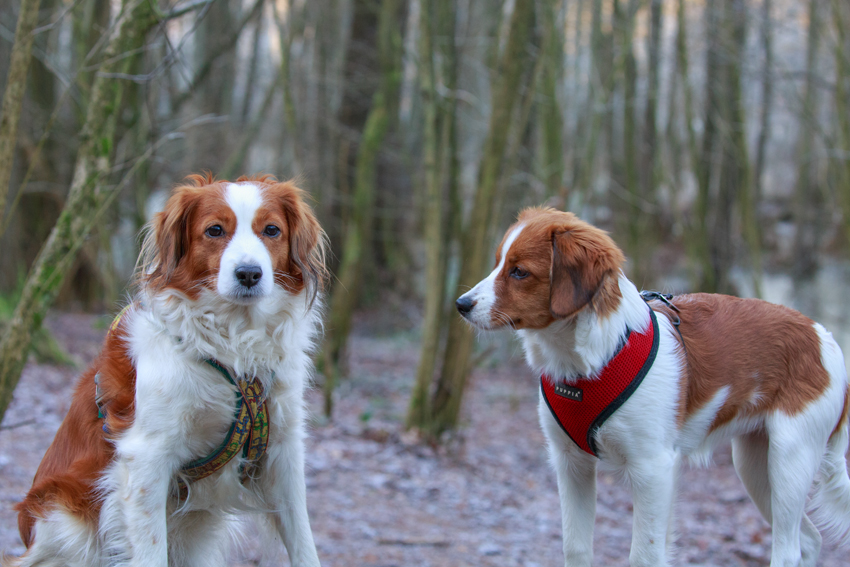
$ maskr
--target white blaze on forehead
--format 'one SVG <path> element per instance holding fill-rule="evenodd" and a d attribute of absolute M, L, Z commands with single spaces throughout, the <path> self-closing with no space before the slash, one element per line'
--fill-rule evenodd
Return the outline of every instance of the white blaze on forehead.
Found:
<path fill-rule="evenodd" d="M 262 295 L 271 291 L 273 283 L 273 272 L 271 258 L 265 245 L 259 236 L 253 231 L 253 221 L 263 202 L 259 187 L 250 183 L 229 183 L 225 190 L 225 200 L 236 216 L 236 228 L 221 258 L 217 287 L 221 295 L 232 295 L 240 290 L 234 271 L 241 266 L 259 266 L 263 274 L 257 287 L 257 292 Z"/>
<path fill-rule="evenodd" d="M 519 224 L 510 231 L 504 241 L 499 262 L 495 269 L 488 276 L 463 296 L 469 298 L 475 302 L 475 306 L 468 317 L 473 324 L 485 328 L 491 325 L 492 315 L 491 311 L 496 299 L 495 286 L 496 279 L 503 269 L 511 247 L 525 227 L 525 224 Z"/>
<path fill-rule="evenodd" d="M 259 188 L 255 185 L 248 183 L 230 183 L 226 186 L 225 193 L 225 197 L 226 201 L 236 216 L 237 220 L 237 232 L 243 227 L 247 225 L 249 231 L 256 212 L 262 204 L 262 197 Z"/>
<path fill-rule="evenodd" d="M 499 264 L 490 275 L 487 279 L 491 278 L 495 279 L 496 276 L 503 268 L 510 249 L 514 242 L 525 227 L 525 224 L 520 224 L 511 231 L 506 238 L 502 247 L 502 252 Z"/>

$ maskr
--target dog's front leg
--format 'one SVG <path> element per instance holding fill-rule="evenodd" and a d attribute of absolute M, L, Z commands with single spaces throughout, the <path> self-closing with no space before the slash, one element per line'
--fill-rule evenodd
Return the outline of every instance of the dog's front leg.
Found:
<path fill-rule="evenodd" d="M 538 409 L 538 413 L 542 429 L 546 437 L 551 462 L 556 473 L 561 506 L 564 560 L 567 567 L 590 567 L 593 559 L 593 532 L 596 510 L 596 474 L 597 458 L 580 450 L 563 431 L 553 417 L 541 394 Z"/>
<path fill-rule="evenodd" d="M 633 567 L 659 567 L 667 565 L 668 529 L 671 519 L 675 485 L 679 461 L 675 453 L 662 452 L 649 457 L 643 457 L 627 465 L 627 475 L 631 485 L 634 503 L 633 532 L 629 564 Z"/>
<path fill-rule="evenodd" d="M 555 466 L 562 514 L 563 547 L 566 567 L 591 567 L 593 555 L 593 532 L 596 510 L 596 458 L 573 451 L 569 454 L 552 446 L 551 453 L 552 459 Z"/>
<path fill-rule="evenodd" d="M 316 567 L 320 565 L 310 526 L 306 500 L 306 487 L 304 471 L 304 452 L 303 433 L 299 424 L 292 429 L 282 431 L 280 436 L 272 438 L 257 481 L 266 504 L 274 510 L 272 519 L 288 552 L 293 567 Z M 291 418 L 289 422 L 300 424 L 300 419 Z"/>
<path fill-rule="evenodd" d="M 135 438 L 131 435 L 121 441 L 117 466 L 124 473 L 126 481 L 119 490 L 120 504 L 124 511 L 126 553 L 129 557 L 129 564 L 134 567 L 166 567 L 168 563 L 167 520 L 166 506 L 171 475 L 173 468 L 170 463 L 163 462 L 164 450 L 158 450 L 156 440 L 141 435 Z"/>

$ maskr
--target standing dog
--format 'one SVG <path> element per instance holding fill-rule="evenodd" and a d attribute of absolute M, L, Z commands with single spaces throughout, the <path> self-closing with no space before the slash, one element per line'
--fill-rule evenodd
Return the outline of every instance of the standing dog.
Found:
<path fill-rule="evenodd" d="M 22 557 L 6 561 L 15 566 L 67 566 L 202 567 L 226 565 L 231 533 L 239 529 L 232 513 L 239 510 L 262 511 L 279 534 L 294 566 L 319 566 L 308 517 L 304 473 L 304 412 L 302 394 L 311 370 L 310 356 L 320 321 L 318 294 L 324 279 L 324 234 L 298 188 L 266 176 L 228 182 L 192 175 L 188 184 L 176 188 L 145 241 L 139 270 L 140 290 L 132 304 L 112 325 L 99 358 L 79 379 L 69 411 L 36 474 L 32 488 L 18 507 L 20 534 L 28 549 Z"/>
<path fill-rule="evenodd" d="M 706 294 L 671 297 L 652 294 L 642 296 L 622 272 L 623 253 L 606 234 L 568 213 L 537 208 L 524 211 L 502 240 L 493 272 L 456 301 L 459 311 L 473 325 L 484 330 L 509 326 L 517 330 L 530 366 L 542 376 L 539 416 L 556 472 L 562 509 L 563 543 L 567 566 L 591 566 L 597 463 L 619 471 L 631 484 L 635 504 L 630 562 L 633 566 L 665 566 L 672 537 L 671 515 L 678 469 L 682 456 L 705 463 L 718 444 L 731 439 L 735 466 L 752 499 L 773 529 L 772 567 L 815 566 L 822 540 L 815 523 L 844 544 L 850 540 L 850 485 L 844 457 L 848 447 L 848 383 L 842 351 L 825 328 L 791 309 L 758 300 Z M 811 506 L 812 521 L 806 513 L 806 498 L 814 482 Z"/>

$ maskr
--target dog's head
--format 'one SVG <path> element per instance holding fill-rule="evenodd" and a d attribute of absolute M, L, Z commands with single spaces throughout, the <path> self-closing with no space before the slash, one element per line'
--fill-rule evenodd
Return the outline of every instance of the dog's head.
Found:
<path fill-rule="evenodd" d="M 622 252 L 605 232 L 582 221 L 572 214 L 548 208 L 532 208 L 521 212 L 516 223 L 508 229 L 496 253 L 496 266 L 490 275 L 457 300 L 457 309 L 472 324 L 481 329 L 494 329 L 508 325 L 516 329 L 542 329 L 557 320 L 570 318 L 589 306 L 604 316 L 617 306 L 620 296 L 618 278 L 624 258 Z"/>
<path fill-rule="evenodd" d="M 174 289 L 193 299 L 204 290 L 210 290 L 231 303 L 253 304 L 268 296 L 277 285 L 295 296 L 306 290 L 311 301 L 322 287 L 326 277 L 324 262 L 325 236 L 305 198 L 305 193 L 290 182 L 279 182 L 270 176 L 242 177 L 233 183 L 214 179 L 210 176 L 193 175 L 187 178 L 187 183 L 176 187 L 162 212 L 153 219 L 150 233 L 144 244 L 140 270 L 143 285 L 153 290 Z"/>

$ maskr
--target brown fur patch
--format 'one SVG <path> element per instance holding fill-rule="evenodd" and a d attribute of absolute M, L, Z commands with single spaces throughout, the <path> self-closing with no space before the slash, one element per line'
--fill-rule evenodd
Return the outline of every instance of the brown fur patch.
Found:
<path fill-rule="evenodd" d="M 592 226 L 569 213 L 547 208 L 532 208 L 521 211 L 516 224 L 509 228 L 497 251 L 496 266 L 500 263 L 502 254 L 506 255 L 503 268 L 496 278 L 493 326 L 501 326 L 509 321 L 514 328 L 544 328 L 556 320 L 573 316 L 588 306 L 604 318 L 618 306 L 621 294 L 617 280 L 624 259 L 621 251 L 605 232 Z M 519 225 L 525 226 L 508 250 L 503 250 L 506 237 Z M 516 268 L 529 275 L 520 278 L 511 275 Z"/>
<path fill-rule="evenodd" d="M 325 236 L 311 208 L 307 205 L 305 193 L 290 182 L 268 182 L 263 189 L 265 205 L 257 214 L 254 223 L 254 229 L 262 231 L 263 223 L 258 221 L 262 216 L 283 217 L 281 237 L 280 251 L 267 244 L 275 262 L 274 266 L 276 282 L 293 293 L 299 293 L 306 285 L 313 295 L 322 290 L 329 274 L 325 266 Z M 284 242 L 288 245 L 283 249 Z"/>
<path fill-rule="evenodd" d="M 659 302 L 652 302 L 651 307 L 674 319 L 678 315 L 687 355 L 687 365 L 680 410 L 681 424 L 713 398 L 722 387 L 729 387 L 729 394 L 711 426 L 712 431 L 738 417 L 745 417 L 769 410 L 778 410 L 791 415 L 798 413 L 823 394 L 829 384 L 829 376 L 821 361 L 820 341 L 812 321 L 793 309 L 755 299 L 743 299 L 729 296 L 697 293 L 678 296 L 671 301 L 680 311 L 676 314 Z"/>
<path fill-rule="evenodd" d="M 20 535 L 27 548 L 33 543 L 33 527 L 37 519 L 45 517 L 51 510 L 61 507 L 96 527 L 101 503 L 95 493 L 95 485 L 112 458 L 114 449 L 102 427 L 104 420 L 98 418 L 98 410 L 95 400 L 94 375 L 99 371 L 102 397 L 107 415 L 106 421 L 111 437 L 121 433 L 132 424 L 134 413 L 135 370 L 127 352 L 126 338 L 121 327 L 107 336 L 102 352 L 89 369 L 78 379 L 71 406 L 36 473 L 32 487 L 23 501 L 16 505 Z"/>

